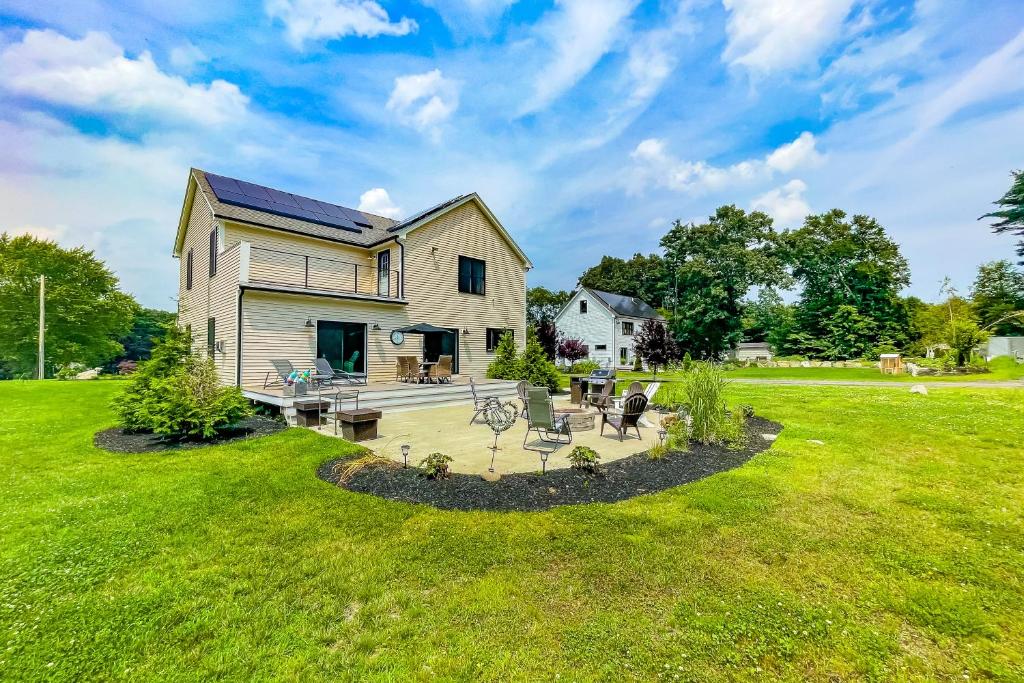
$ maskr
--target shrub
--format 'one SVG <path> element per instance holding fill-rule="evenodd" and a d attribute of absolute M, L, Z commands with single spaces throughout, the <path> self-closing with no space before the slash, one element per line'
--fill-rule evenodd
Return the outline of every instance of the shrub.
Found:
<path fill-rule="evenodd" d="M 390 470 L 400 469 L 403 465 L 391 459 L 371 452 L 364 455 L 338 463 L 334 467 L 334 471 L 338 476 L 338 484 L 342 485 L 348 483 L 361 471 L 374 468 Z"/>
<path fill-rule="evenodd" d="M 723 395 L 726 383 L 722 369 L 709 362 L 699 362 L 694 364 L 691 370 L 684 378 L 684 387 L 691 416 L 690 437 L 704 444 L 714 443 L 720 440 L 720 434 L 725 417 L 725 411 Z"/>
<path fill-rule="evenodd" d="M 666 457 L 669 452 L 669 447 L 664 444 L 659 444 L 650 448 L 647 453 L 648 460 L 660 460 Z"/>
<path fill-rule="evenodd" d="M 590 473 L 596 473 L 598 470 L 600 458 L 597 452 L 590 448 L 585 446 L 576 446 L 567 457 L 572 467 Z"/>
<path fill-rule="evenodd" d="M 720 424 L 717 434 L 718 439 L 732 449 L 740 449 L 744 446 L 746 439 L 746 418 L 740 410 L 734 410 Z"/>
<path fill-rule="evenodd" d="M 424 472 L 428 479 L 443 479 L 449 477 L 449 463 L 452 462 L 452 458 L 440 452 L 433 452 L 428 455 L 419 463 Z"/>
<path fill-rule="evenodd" d="M 141 364 L 124 391 L 114 399 L 113 407 L 121 427 L 127 431 L 148 432 L 176 438 L 212 438 L 219 430 L 234 424 L 252 412 L 239 388 L 219 384 L 212 359 L 194 354 L 191 349 L 191 338 L 187 332 L 175 327 L 168 331 L 166 339 L 155 347 L 151 360 Z"/>
<path fill-rule="evenodd" d="M 135 373 L 138 365 L 137 361 L 131 360 L 121 360 L 116 367 L 118 375 L 129 375 Z"/>
<path fill-rule="evenodd" d="M 589 375 L 596 370 L 600 369 L 601 365 L 598 361 L 589 359 L 585 360 L 582 360 L 575 363 L 570 367 L 569 372 L 573 374 Z"/>
<path fill-rule="evenodd" d="M 73 380 L 85 367 L 79 363 L 70 363 L 61 367 L 55 374 L 55 378 L 62 381 Z"/>
<path fill-rule="evenodd" d="M 754 407 L 749 404 L 743 403 L 736 406 L 736 411 L 740 413 L 743 417 L 748 418 L 754 416 Z"/>
<path fill-rule="evenodd" d="M 688 371 L 691 369 L 693 362 L 691 355 L 688 351 L 684 355 L 682 361 L 683 370 Z"/>
<path fill-rule="evenodd" d="M 488 367 L 486 376 L 493 379 L 516 380 L 520 379 L 521 367 L 513 335 L 507 331 L 501 338 L 495 352 L 495 357 Z"/>

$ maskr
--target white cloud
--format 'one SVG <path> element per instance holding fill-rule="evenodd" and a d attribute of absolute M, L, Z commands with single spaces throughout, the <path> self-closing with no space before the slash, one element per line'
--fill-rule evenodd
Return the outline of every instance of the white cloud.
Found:
<path fill-rule="evenodd" d="M 805 131 L 792 142 L 781 145 L 767 156 L 766 161 L 768 166 L 783 173 L 787 173 L 799 167 L 812 166 L 820 163 L 822 156 L 816 149 L 816 142 L 814 136 L 809 132 Z"/>
<path fill-rule="evenodd" d="M 821 156 L 816 150 L 816 142 L 812 133 L 805 132 L 792 142 L 781 145 L 762 159 L 748 159 L 726 167 L 715 166 L 703 161 L 689 161 L 676 158 L 667 151 L 663 140 L 652 138 L 640 142 L 631 154 L 634 164 L 631 175 L 627 179 L 627 189 L 636 194 L 650 187 L 662 187 L 681 192 L 698 193 L 725 189 L 734 184 L 769 179 L 777 172 L 787 173 L 798 168 L 818 164 Z"/>
<path fill-rule="evenodd" d="M 854 4 L 854 0 L 722 0 L 729 13 L 726 27 L 728 43 L 723 55 L 723 60 L 733 65 L 744 66 L 756 72 L 767 72 L 797 68 L 815 62 L 820 55 L 841 33 L 844 22 Z"/>
<path fill-rule="evenodd" d="M 751 208 L 767 212 L 782 227 L 796 227 L 802 224 L 804 218 L 811 213 L 811 208 L 801 195 L 807 190 L 807 186 L 802 180 L 794 179 L 782 186 L 771 190 L 753 199 Z"/>
<path fill-rule="evenodd" d="M 186 41 L 170 50 L 169 57 L 171 64 L 178 70 L 182 72 L 189 73 L 198 65 L 209 61 L 209 57 L 199 48 L 190 41 Z"/>
<path fill-rule="evenodd" d="M 436 10 L 448 27 L 458 34 L 465 34 L 470 33 L 488 36 L 493 32 L 493 27 L 508 8 L 517 2 L 517 0 L 421 0 L 423 4 Z"/>
<path fill-rule="evenodd" d="M 440 69 L 436 69 L 420 74 L 411 74 L 395 78 L 393 89 L 385 108 L 394 113 L 402 123 L 429 134 L 436 138 L 440 131 L 439 127 L 457 110 L 459 102 L 459 88 L 455 81 L 444 77 Z"/>
<path fill-rule="evenodd" d="M 0 86 L 18 94 L 61 105 L 66 105 L 97 112 L 120 114 L 140 114 L 169 121 L 180 119 L 203 124 L 216 125 L 232 121 L 246 114 L 249 99 L 234 84 L 218 79 L 208 84 L 190 84 L 182 78 L 164 73 L 155 64 L 149 52 L 142 52 L 136 60 L 126 56 L 122 48 L 106 34 L 91 32 L 78 41 L 49 30 L 27 32 L 21 42 L 10 45 L 0 54 Z"/>
<path fill-rule="evenodd" d="M 330 40 L 342 38 L 351 35 L 363 37 L 375 37 L 380 35 L 401 36 L 417 31 L 418 25 L 414 20 L 404 17 L 393 23 L 387 12 L 379 3 L 372 0 L 267 0 L 265 7 L 267 15 L 284 23 L 288 40 L 295 48 L 301 48 L 306 41 L 322 39 Z"/>
<path fill-rule="evenodd" d="M 11 235 L 17 236 L 22 235 L 29 235 L 38 239 L 53 241 L 58 243 L 62 241 L 67 232 L 67 226 L 61 225 L 47 226 L 43 226 L 23 224 L 8 228 L 4 226 L 3 231 Z"/>
<path fill-rule="evenodd" d="M 557 0 L 557 7 L 543 18 L 537 30 L 540 38 L 551 52 L 534 81 L 534 92 L 519 113 L 526 114 L 543 109 L 582 79 L 613 46 L 623 33 L 623 24 L 636 5 L 636 0 Z"/>
<path fill-rule="evenodd" d="M 385 188 L 373 188 L 361 194 L 358 210 L 373 214 L 390 218 L 397 220 L 402 217 L 403 213 L 402 209 L 394 204 Z"/>

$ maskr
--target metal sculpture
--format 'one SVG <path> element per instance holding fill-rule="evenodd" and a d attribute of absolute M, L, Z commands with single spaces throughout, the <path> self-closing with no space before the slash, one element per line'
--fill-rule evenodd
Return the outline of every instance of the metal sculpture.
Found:
<path fill-rule="evenodd" d="M 494 434 L 494 445 L 489 447 L 492 452 L 491 462 L 488 471 L 494 473 L 494 459 L 499 448 L 497 444 L 499 435 L 510 428 L 515 424 L 520 410 L 519 406 L 512 402 L 502 403 L 495 399 L 487 404 L 483 412 L 484 421 Z"/>

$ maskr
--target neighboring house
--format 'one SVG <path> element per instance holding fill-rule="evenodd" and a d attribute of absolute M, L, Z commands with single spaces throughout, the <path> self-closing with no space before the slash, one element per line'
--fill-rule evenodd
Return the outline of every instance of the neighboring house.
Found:
<path fill-rule="evenodd" d="M 455 373 L 483 378 L 499 336 L 510 329 L 521 348 L 525 342 L 525 278 L 531 262 L 476 193 L 456 197 L 400 222 L 391 219 L 191 169 L 173 253 L 180 261 L 179 324 L 190 326 L 196 345 L 209 349 L 223 383 L 261 387 L 273 359 L 289 360 L 298 368 L 310 368 L 315 357 L 326 357 L 334 367 L 368 375 L 370 381 L 394 380 L 398 355 L 413 355 L 428 360 L 452 354 Z M 448 329 L 446 333 L 401 336 L 392 331 L 418 322 Z"/>
<path fill-rule="evenodd" d="M 735 360 L 744 361 L 772 360 L 773 354 L 770 345 L 766 342 L 742 342 L 737 344 L 737 347 L 729 352 L 729 357 Z"/>
<path fill-rule="evenodd" d="M 985 356 L 988 361 L 996 357 L 1005 356 L 1013 357 L 1019 361 L 1024 361 L 1024 336 L 993 336 L 988 339 L 985 349 Z"/>
<path fill-rule="evenodd" d="M 589 348 L 589 358 L 598 361 L 603 365 L 624 368 L 632 367 L 634 360 L 633 337 L 647 319 L 663 319 L 650 305 L 636 298 L 585 288 L 575 292 L 568 302 L 555 317 L 555 325 L 560 334 L 583 340 Z"/>

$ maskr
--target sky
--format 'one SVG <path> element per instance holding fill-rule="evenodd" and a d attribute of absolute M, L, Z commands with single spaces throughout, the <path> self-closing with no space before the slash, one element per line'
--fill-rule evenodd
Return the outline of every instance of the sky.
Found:
<path fill-rule="evenodd" d="M 966 292 L 980 262 L 1013 257 L 1013 237 L 992 235 L 981 217 L 1010 186 L 1010 170 L 1024 167 L 1024 7 L 1022 0 L 696 0 L 679 2 L 631 0 L 269 0 L 247 3 L 78 0 L 72 3 L 0 0 L 0 231 L 27 233 L 94 250 L 142 305 L 174 310 L 178 269 L 171 252 L 190 166 L 398 218 L 460 194 L 477 191 L 533 260 L 528 284 L 567 289 L 602 256 L 658 252 L 658 241 L 675 220 L 700 221 L 724 203 L 767 211 L 779 229 L 798 227 L 806 214 L 837 208 L 878 218 L 912 265 L 909 293 L 935 301 L 943 276 Z"/>

